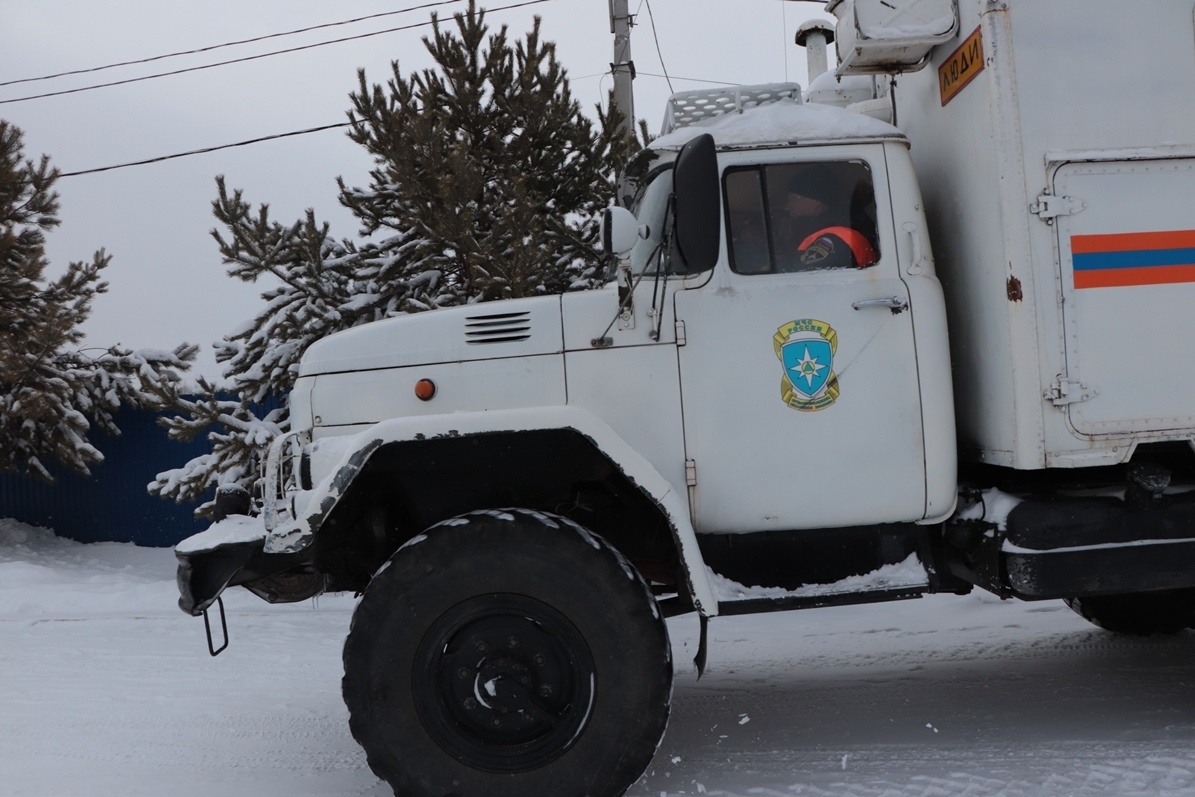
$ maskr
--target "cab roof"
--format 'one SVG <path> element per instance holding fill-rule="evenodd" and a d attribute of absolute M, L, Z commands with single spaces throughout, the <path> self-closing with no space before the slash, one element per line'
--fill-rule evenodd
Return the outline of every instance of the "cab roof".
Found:
<path fill-rule="evenodd" d="M 883 139 L 907 141 L 904 133 L 894 126 L 871 117 L 827 105 L 808 104 L 786 98 L 768 104 L 700 121 L 673 131 L 653 141 L 649 147 L 656 151 L 678 150 L 687 142 L 704 133 L 712 134 L 719 150 L 748 149 L 790 145 L 824 144 Z"/>

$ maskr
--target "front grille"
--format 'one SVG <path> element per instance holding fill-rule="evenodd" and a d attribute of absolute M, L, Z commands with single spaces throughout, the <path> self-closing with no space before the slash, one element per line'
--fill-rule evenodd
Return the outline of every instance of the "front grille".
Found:
<path fill-rule="evenodd" d="M 466 340 L 469 345 L 525 341 L 531 337 L 530 311 L 512 312 L 470 316 L 466 318 Z"/>

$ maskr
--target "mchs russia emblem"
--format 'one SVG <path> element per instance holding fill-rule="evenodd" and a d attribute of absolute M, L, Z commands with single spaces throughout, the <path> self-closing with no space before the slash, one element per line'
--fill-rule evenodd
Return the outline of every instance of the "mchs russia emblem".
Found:
<path fill-rule="evenodd" d="M 837 349 L 837 334 L 829 324 L 813 319 L 802 319 L 789 322 L 780 327 L 774 337 L 775 351 L 783 366 L 784 377 L 781 384 L 783 401 L 790 407 L 802 411 L 818 411 L 833 405 L 839 396 L 838 380 L 833 370 L 833 359 Z"/>

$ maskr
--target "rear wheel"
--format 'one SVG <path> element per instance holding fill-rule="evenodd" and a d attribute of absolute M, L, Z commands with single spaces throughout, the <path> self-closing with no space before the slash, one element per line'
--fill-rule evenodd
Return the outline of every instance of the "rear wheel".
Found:
<path fill-rule="evenodd" d="M 1139 636 L 1147 636 L 1157 634 L 1174 634 L 1195 624 L 1195 590 L 1184 589 L 1154 592 L 1066 599 L 1066 603 L 1070 608 L 1096 626 L 1115 633 Z"/>
<path fill-rule="evenodd" d="M 645 770 L 663 734 L 669 711 L 672 671 L 667 629 L 651 592 L 634 568 L 611 546 L 565 518 L 522 510 L 475 512 L 440 524 L 399 550 L 373 578 L 356 611 L 345 647 L 343 688 L 353 735 L 366 751 L 370 767 L 404 797 L 512 797 L 622 794 Z"/>

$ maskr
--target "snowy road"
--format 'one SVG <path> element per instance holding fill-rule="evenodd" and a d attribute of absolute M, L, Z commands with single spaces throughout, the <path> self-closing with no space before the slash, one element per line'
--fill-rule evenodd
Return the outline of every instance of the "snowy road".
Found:
<path fill-rule="evenodd" d="M 1124 640 L 1093 629 L 1059 604 L 1016 604 L 977 595 L 941 596 L 903 603 L 715 620 L 709 672 L 699 684 L 691 667 L 697 623 L 681 617 L 671 627 L 679 665 L 672 725 L 651 770 L 629 795 L 816 795 L 820 797 L 947 797 L 1111 795 L 1195 795 L 1195 632 L 1164 639 Z M 317 603 L 271 608 L 239 589 L 228 596 L 231 648 L 215 660 L 206 655 L 201 622 L 177 612 L 171 552 L 118 544 L 78 545 L 0 519 L 0 794 L 42 797 L 108 795 L 289 797 L 303 795 L 389 795 L 389 790 L 372 776 L 349 733 L 339 693 L 340 651 L 354 601 L 329 595 Z"/>

